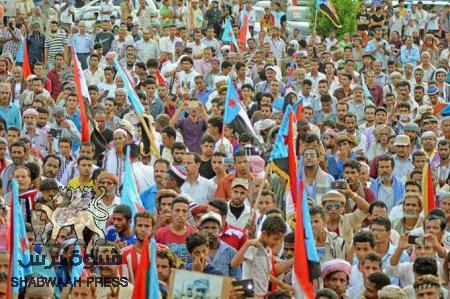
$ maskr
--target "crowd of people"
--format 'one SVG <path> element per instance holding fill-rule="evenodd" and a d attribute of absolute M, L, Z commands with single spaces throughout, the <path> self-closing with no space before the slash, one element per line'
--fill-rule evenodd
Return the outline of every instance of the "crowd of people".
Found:
<path fill-rule="evenodd" d="M 450 6 L 428 5 L 415 1 L 368 0 L 358 3 L 354 32 L 328 31 L 321 36 L 311 23 L 311 33 L 303 36 L 299 28 L 288 28 L 286 1 L 272 1 L 258 21 L 254 1 L 192 0 L 123 0 L 117 5 L 110 0 L 100 0 L 92 22 L 79 21 L 78 12 L 90 3 L 81 1 L 1 1 L 0 66 L 0 171 L 1 175 L 0 232 L 0 298 L 5 298 L 11 275 L 10 210 L 16 180 L 28 241 L 31 256 L 45 256 L 56 263 L 52 268 L 33 266 L 31 277 L 57 277 L 57 285 L 20 287 L 21 298 L 132 298 L 143 250 L 149 239 L 156 241 L 156 261 L 160 298 L 169 298 L 176 269 L 229 277 L 232 281 L 251 280 L 253 298 L 300 298 L 297 273 L 293 269 L 295 258 L 296 220 L 289 204 L 289 180 L 270 164 L 276 138 L 289 104 L 296 108 L 295 154 L 309 209 L 316 253 L 320 261 L 320 276 L 312 277 L 317 299 L 363 298 L 367 299 L 448 298 L 450 234 L 446 231 L 450 221 L 450 113 L 447 108 L 450 100 Z M 89 264 L 80 284 L 68 285 L 73 275 L 72 255 L 79 249 L 99 261 L 120 255 L 120 263 Z M 124 176 L 128 157 L 143 210 L 136 212 L 121 200 L 129 187 Z M 181 298 L 211 298 L 209 280 L 199 279 L 182 290 Z M 89 94 L 84 100 L 86 115 L 80 113 L 80 98 L 73 67 L 78 59 Z M 227 106 L 240 105 L 251 126 L 223 121 Z M 68 189 L 93 193 L 83 216 L 74 208 L 79 202 Z M 432 203 L 423 195 L 423 179 L 431 179 L 434 193 Z M 240 283 L 229 287 L 230 298 L 242 298 L 247 292 Z M 112 281 L 128 282 L 123 284 L 90 285 L 91 277 Z M 135 92 L 145 110 L 143 114 L 133 109 L 131 99 Z M 230 83 L 236 87 L 239 99 L 229 100 Z M 88 118 L 90 141 L 83 135 L 84 117 Z M 94 219 L 95 227 L 82 226 L 85 219 Z M 119 76 L 120 67 L 127 77 Z M 51 215 L 59 207 L 59 216 Z M 135 90 L 127 88 L 128 80 Z"/>

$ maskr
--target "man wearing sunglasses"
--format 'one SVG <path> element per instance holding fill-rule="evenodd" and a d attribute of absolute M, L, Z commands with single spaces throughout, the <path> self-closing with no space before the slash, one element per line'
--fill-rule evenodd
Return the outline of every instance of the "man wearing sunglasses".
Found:
<path fill-rule="evenodd" d="M 328 231 L 333 232 L 344 239 L 347 244 L 351 244 L 352 242 L 354 228 L 360 226 L 362 222 L 368 215 L 368 209 L 369 205 L 366 200 L 362 198 L 350 190 L 347 182 L 342 181 L 346 184 L 346 189 L 332 190 L 328 191 L 322 198 L 322 206 L 324 207 L 327 217 L 327 227 Z M 351 213 L 343 214 L 347 200 L 354 202 L 357 207 L 357 209 Z"/>

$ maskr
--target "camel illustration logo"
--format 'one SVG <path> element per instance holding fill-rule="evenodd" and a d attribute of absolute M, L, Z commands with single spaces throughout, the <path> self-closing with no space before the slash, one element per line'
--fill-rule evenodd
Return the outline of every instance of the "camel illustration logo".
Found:
<path fill-rule="evenodd" d="M 87 228 L 93 233 L 97 235 L 98 240 L 104 240 L 105 236 L 103 231 L 99 228 L 95 220 L 100 221 L 106 221 L 109 216 L 106 210 L 102 208 L 99 204 L 105 194 L 105 189 L 101 190 L 101 194 L 97 196 L 93 190 L 86 191 L 79 188 L 75 189 L 62 187 L 52 196 L 51 201 L 43 202 L 37 202 L 35 206 L 35 210 L 44 214 L 53 227 L 50 239 L 48 240 L 51 244 L 55 242 L 61 229 L 65 227 L 73 228 L 79 243 L 84 244 L 83 230 Z M 42 236 L 36 236 L 36 239 L 42 239 Z"/>

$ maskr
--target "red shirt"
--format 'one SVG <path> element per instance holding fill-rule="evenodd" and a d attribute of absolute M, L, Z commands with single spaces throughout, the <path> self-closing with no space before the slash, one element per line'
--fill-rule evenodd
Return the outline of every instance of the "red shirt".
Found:
<path fill-rule="evenodd" d="M 168 225 L 157 230 L 154 236 L 157 243 L 163 244 L 167 246 L 171 249 L 173 253 L 183 260 L 185 260 L 187 256 L 187 248 L 185 242 L 188 235 L 195 231 L 192 227 L 186 224 L 186 232 L 181 236 L 174 233 L 172 230 L 171 224 Z"/>
<path fill-rule="evenodd" d="M 247 236 L 245 232 L 241 229 L 237 227 L 231 225 L 227 223 L 225 228 L 223 232 L 220 236 L 220 240 L 226 243 L 237 250 L 238 250 L 243 246 L 247 239 Z"/>

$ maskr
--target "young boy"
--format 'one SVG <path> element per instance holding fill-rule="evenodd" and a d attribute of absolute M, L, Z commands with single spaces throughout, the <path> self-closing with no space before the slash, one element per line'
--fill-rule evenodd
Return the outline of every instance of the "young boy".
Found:
<path fill-rule="evenodd" d="M 280 217 L 268 217 L 262 225 L 260 237 L 257 239 L 247 240 L 234 257 L 231 262 L 231 267 L 237 267 L 243 264 L 242 279 L 253 279 L 254 282 L 255 298 L 264 298 L 268 289 L 272 264 L 272 249 L 279 244 L 282 240 L 286 231 L 286 224 Z M 279 273 L 282 271 L 277 271 L 275 272 Z"/>
<path fill-rule="evenodd" d="M 194 232 L 189 235 L 186 239 L 186 246 L 192 263 L 187 263 L 185 269 L 192 271 L 202 272 L 208 274 L 223 275 L 222 271 L 221 271 L 208 263 L 209 253 L 209 243 L 207 238 L 204 233 L 198 232 Z"/>

